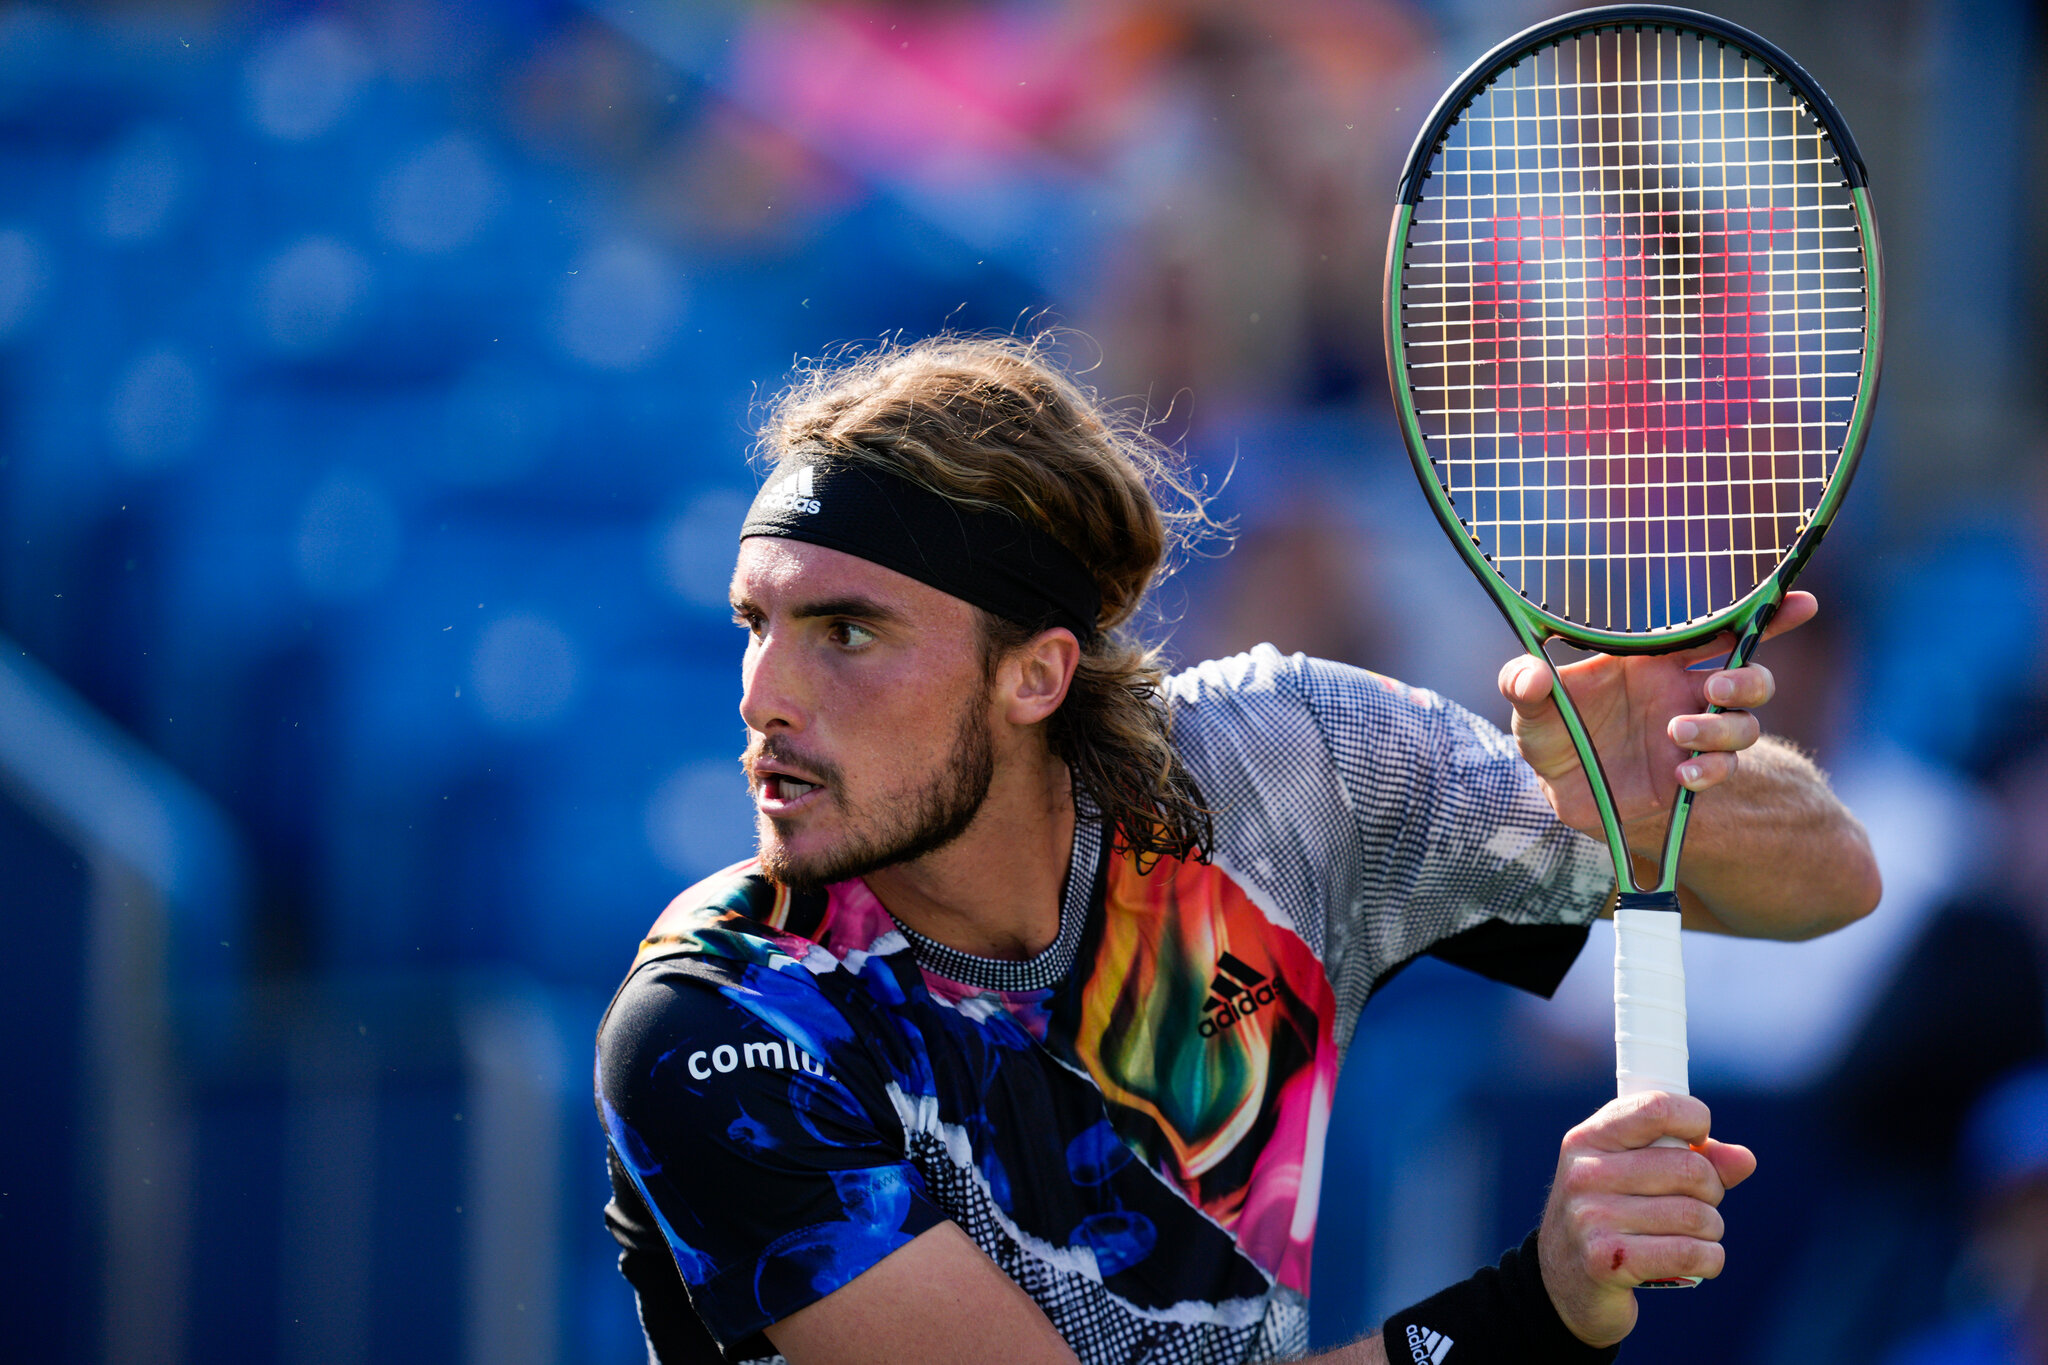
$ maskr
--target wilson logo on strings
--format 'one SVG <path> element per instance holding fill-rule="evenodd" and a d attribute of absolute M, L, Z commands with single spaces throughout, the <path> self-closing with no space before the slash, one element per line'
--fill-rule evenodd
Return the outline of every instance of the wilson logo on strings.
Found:
<path fill-rule="evenodd" d="M 1206 1038 L 1215 1036 L 1219 1031 L 1235 1027 L 1240 1019 L 1246 1018 L 1276 1000 L 1276 991 L 1268 977 L 1227 951 L 1219 958 L 1217 971 L 1210 984 L 1210 994 L 1203 1004 L 1205 1015 L 1199 1026 L 1199 1034 Z"/>

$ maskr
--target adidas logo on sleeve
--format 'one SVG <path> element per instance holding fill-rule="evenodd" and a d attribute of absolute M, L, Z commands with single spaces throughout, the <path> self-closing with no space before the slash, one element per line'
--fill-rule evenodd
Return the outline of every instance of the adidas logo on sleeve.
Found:
<path fill-rule="evenodd" d="M 1235 1027 L 1239 1020 L 1274 1002 L 1276 995 L 1270 979 L 1226 950 L 1218 959 L 1218 969 L 1210 984 L 1210 993 L 1203 1005 L 1205 1015 L 1197 1029 L 1203 1038 L 1213 1037 L 1220 1031 Z"/>

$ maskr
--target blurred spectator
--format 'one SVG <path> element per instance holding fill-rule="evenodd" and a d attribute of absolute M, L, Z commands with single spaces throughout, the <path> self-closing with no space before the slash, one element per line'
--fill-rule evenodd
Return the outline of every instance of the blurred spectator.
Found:
<path fill-rule="evenodd" d="M 1979 1103 L 1969 1117 L 1962 1156 L 1974 1214 L 1963 1255 L 1947 1287 L 1955 1306 L 1951 1314 L 1886 1357 L 1887 1365 L 2035 1365 L 2048 1361 L 2048 1067 L 2035 1066 L 2013 1074 Z"/>
<path fill-rule="evenodd" d="M 1808 1244 L 1796 1261 L 1765 1360 L 1772 1362 L 1867 1361 L 1941 1308 L 1941 1286 L 1962 1234 L 1968 1191 L 1957 1173 L 1957 1147 L 1968 1116 L 1999 1077 L 2048 1055 L 2048 1011 L 2039 943 L 2005 900 L 1977 898 L 1949 903 L 1931 918 L 1868 1013 L 1849 1051 L 1814 1092 L 1818 1138 L 1830 1156 L 1828 1185 L 1816 1191 L 1806 1217 Z M 2036 1135 L 2006 1134 L 2003 1141 L 2039 1145 Z"/>
<path fill-rule="evenodd" d="M 1090 326 L 1104 339 L 1113 375 L 1156 393 L 1193 392 L 1205 403 L 1232 396 L 1312 403 L 1376 401 L 1383 392 L 1379 299 L 1389 192 L 1416 120 L 1434 93 L 1415 75 L 1424 37 L 1412 13 L 1390 5 L 1310 3 L 1254 10 L 1210 0 L 1133 6 L 1158 37 L 1162 60 L 1134 111 L 1122 182 L 1134 211 L 1130 232 L 1110 244 Z"/>

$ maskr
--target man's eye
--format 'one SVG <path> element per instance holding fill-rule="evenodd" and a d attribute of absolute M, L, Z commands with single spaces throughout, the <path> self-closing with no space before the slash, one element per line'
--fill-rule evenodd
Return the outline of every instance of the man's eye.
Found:
<path fill-rule="evenodd" d="M 734 624 L 747 630 L 752 634 L 758 636 L 761 631 L 763 622 L 761 617 L 754 614 L 735 611 L 732 618 Z"/>
<path fill-rule="evenodd" d="M 876 638 L 871 631 L 853 622 L 842 621 L 834 623 L 831 629 L 831 637 L 835 643 L 848 648 L 863 648 Z"/>

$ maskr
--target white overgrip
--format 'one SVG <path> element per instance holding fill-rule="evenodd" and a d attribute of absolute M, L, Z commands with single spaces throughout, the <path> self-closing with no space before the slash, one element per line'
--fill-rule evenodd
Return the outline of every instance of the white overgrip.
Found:
<path fill-rule="evenodd" d="M 1648 1091 L 1689 1094 L 1685 988 L 1680 939 L 1680 915 L 1672 910 L 1620 908 L 1614 912 L 1617 1088 L 1620 1097 Z"/>
<path fill-rule="evenodd" d="M 1617 908 L 1614 915 L 1616 943 L 1615 974 L 1617 1087 L 1619 1097 L 1655 1090 L 1680 1095 L 1689 1094 L 1685 991 L 1680 932 L 1682 915 L 1675 909 Z M 1682 1276 L 1644 1282 L 1640 1288 L 1687 1288 L 1699 1286 L 1700 1277 Z M 1670 1147 L 1687 1146 L 1681 1139 L 1666 1134 L 1651 1145 Z"/>

